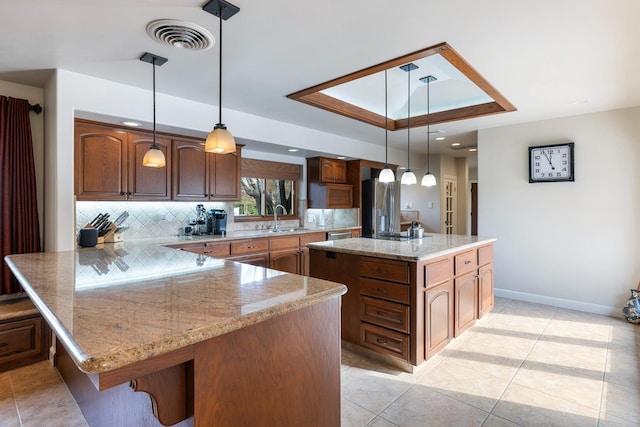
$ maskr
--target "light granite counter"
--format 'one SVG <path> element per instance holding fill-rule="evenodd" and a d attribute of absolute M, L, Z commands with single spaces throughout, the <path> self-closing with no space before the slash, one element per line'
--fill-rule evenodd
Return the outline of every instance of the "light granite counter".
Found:
<path fill-rule="evenodd" d="M 365 238 L 355 238 L 322 242 L 311 243 L 307 246 L 312 249 L 392 259 L 411 261 L 421 261 L 476 247 L 496 241 L 495 238 L 472 236 L 437 234 L 430 233 L 419 239 L 401 240 L 388 240 Z"/>
<path fill-rule="evenodd" d="M 208 257 L 163 247 L 154 240 L 140 242 L 124 242 L 113 245 L 67 252 L 10 255 L 6 261 L 31 299 L 68 350 L 77 366 L 86 373 L 101 373 L 160 355 L 342 295 L 346 292 L 346 286 L 336 283 Z"/>

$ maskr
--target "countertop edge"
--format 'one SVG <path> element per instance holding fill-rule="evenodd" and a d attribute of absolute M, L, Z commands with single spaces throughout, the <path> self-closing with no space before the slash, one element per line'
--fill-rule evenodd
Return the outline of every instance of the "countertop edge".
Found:
<path fill-rule="evenodd" d="M 67 330 L 31 287 L 27 280 L 7 255 L 5 261 L 33 303 L 53 330 L 59 341 L 61 341 L 80 370 L 88 374 L 100 374 L 124 367 L 133 363 L 153 358 L 187 346 L 195 344 L 257 323 L 326 301 L 332 298 L 341 296 L 347 292 L 347 287 L 343 284 L 336 283 L 335 287 L 314 294 L 295 301 L 288 302 L 227 320 L 210 327 L 205 326 L 177 336 L 166 336 L 162 340 L 148 343 L 141 347 L 122 349 L 117 352 L 102 356 L 90 357 L 82 351 Z"/>
<path fill-rule="evenodd" d="M 328 245 L 327 242 L 314 242 L 307 245 L 310 249 L 323 250 L 321 251 L 342 253 L 365 256 L 369 256 L 388 259 L 416 262 L 424 261 L 464 250 L 482 246 L 497 241 L 497 238 L 481 238 L 478 241 L 460 245 L 456 245 L 444 250 L 440 250 L 435 252 L 418 256 L 407 256 L 401 254 L 360 249 L 346 248 Z M 367 239 L 362 237 L 357 239 Z"/>

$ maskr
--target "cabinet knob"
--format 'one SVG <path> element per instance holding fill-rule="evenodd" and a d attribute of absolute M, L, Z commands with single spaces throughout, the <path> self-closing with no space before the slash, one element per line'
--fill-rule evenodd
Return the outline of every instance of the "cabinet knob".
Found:
<path fill-rule="evenodd" d="M 123 196 L 127 194 L 124 192 L 120 192 L 120 196 L 121 195 Z"/>
<path fill-rule="evenodd" d="M 388 290 L 386 289 L 377 288 L 376 291 L 383 294 L 388 294 Z"/>
<path fill-rule="evenodd" d="M 472 261 L 468 260 L 466 262 L 465 260 L 465 265 L 468 265 L 472 263 L 470 262 Z"/>
<path fill-rule="evenodd" d="M 0 348 L 3 347 L 9 346 L 8 345 L 8 343 L 0 343 Z"/>
<path fill-rule="evenodd" d="M 388 271 L 383 269 L 378 268 L 376 271 L 378 274 L 384 275 L 388 274 Z"/>
<path fill-rule="evenodd" d="M 382 317 L 388 317 L 388 313 L 383 311 L 377 311 L 376 314 Z"/>
<path fill-rule="evenodd" d="M 377 343 L 384 345 L 385 345 L 389 342 L 387 340 L 379 338 L 376 339 Z"/>

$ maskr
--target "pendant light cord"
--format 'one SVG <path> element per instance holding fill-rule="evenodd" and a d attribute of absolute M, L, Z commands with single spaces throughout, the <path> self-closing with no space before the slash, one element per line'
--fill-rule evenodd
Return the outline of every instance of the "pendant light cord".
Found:
<path fill-rule="evenodd" d="M 430 174 L 430 80 L 431 79 L 427 78 L 427 157 L 428 155 L 427 164 L 427 174 Z"/>
<path fill-rule="evenodd" d="M 410 66 L 407 73 L 408 79 L 408 86 L 407 90 L 408 96 L 408 113 L 407 122 L 408 136 L 408 140 L 407 145 L 408 143 L 407 164 L 407 172 L 410 172 L 410 120 L 411 116 L 410 103 L 410 80 L 411 68 Z"/>
<path fill-rule="evenodd" d="M 385 168 L 388 167 L 388 122 L 387 101 L 387 70 L 385 70 Z"/>
<path fill-rule="evenodd" d="M 220 2 L 219 17 L 219 120 L 218 124 L 222 125 L 222 26 L 223 22 L 222 15 L 224 7 Z"/>
<path fill-rule="evenodd" d="M 156 58 L 157 57 L 153 56 L 152 61 L 153 72 L 152 76 L 153 76 L 152 80 L 153 84 L 153 139 L 152 148 L 157 148 L 156 139 L 156 79 L 155 74 L 156 62 Z"/>

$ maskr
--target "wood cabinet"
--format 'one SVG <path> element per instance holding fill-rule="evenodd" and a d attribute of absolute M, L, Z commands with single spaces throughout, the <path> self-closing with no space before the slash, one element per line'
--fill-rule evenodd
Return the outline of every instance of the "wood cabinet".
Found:
<path fill-rule="evenodd" d="M 307 184 L 308 208 L 336 209 L 341 208 L 351 208 L 353 205 L 353 183 L 348 183 L 347 178 L 347 162 L 342 160 L 317 157 L 307 159 Z"/>
<path fill-rule="evenodd" d="M 74 140 L 75 172 L 75 193 L 78 200 L 126 200 L 127 184 L 127 151 L 128 138 L 127 133 L 119 130 L 86 124 L 76 123 Z"/>
<path fill-rule="evenodd" d="M 171 140 L 163 137 L 156 137 L 156 144 L 164 154 L 167 166 L 160 168 L 144 167 L 142 163 L 144 156 L 153 143 L 153 139 L 152 135 L 130 132 L 128 135 L 128 145 L 127 168 L 128 172 L 127 187 L 127 199 L 132 200 L 171 200 Z"/>
<path fill-rule="evenodd" d="M 478 249 L 479 266 L 478 273 L 478 318 L 482 317 L 494 308 L 494 286 L 493 263 L 493 245 L 487 245 Z"/>
<path fill-rule="evenodd" d="M 42 318 L 38 313 L 33 315 L 11 318 L 0 321 L 0 372 L 48 359 L 48 348 L 50 340 L 50 330 Z"/>
<path fill-rule="evenodd" d="M 204 142 L 189 140 L 174 140 L 172 148 L 173 152 L 173 200 L 188 201 L 223 201 L 240 200 L 241 147 L 237 147 L 236 153 L 224 154 L 205 153 L 204 148 Z"/>
<path fill-rule="evenodd" d="M 142 167 L 142 159 L 154 140 L 151 133 L 142 131 L 133 132 L 110 125 L 78 120 L 75 124 L 75 192 L 78 200 L 166 200 L 189 201 L 231 201 L 240 200 L 241 147 L 237 146 L 237 153 L 223 154 L 205 153 L 203 141 L 192 138 L 183 138 L 160 135 L 156 136 L 156 142 L 165 156 L 167 166 L 160 168 Z"/>
<path fill-rule="evenodd" d="M 347 183 L 347 162 L 344 160 L 321 157 L 307 158 L 307 173 L 309 179 L 319 183 L 325 183 L 342 184 Z"/>
<path fill-rule="evenodd" d="M 346 341 L 415 366 L 430 358 L 474 324 L 477 318 L 493 309 L 493 243 L 435 258 L 414 262 L 314 249 L 310 251 L 311 265 L 310 276 L 343 283 L 348 287 L 348 291 L 343 297 L 342 322 L 342 339 Z"/>
<path fill-rule="evenodd" d="M 156 142 L 165 155 L 167 167 L 159 168 L 142 167 L 142 158 L 152 144 L 152 135 L 131 132 L 88 123 L 77 122 L 75 126 L 75 192 L 78 200 L 169 200 L 171 196 L 171 160 L 170 139 L 157 137 Z"/>
<path fill-rule="evenodd" d="M 319 232 L 273 237 L 258 237 L 250 239 L 229 240 L 224 242 L 188 243 L 169 245 L 169 247 L 194 253 L 265 267 L 294 274 L 309 275 L 309 249 L 305 246 L 309 243 L 326 240 L 326 232 Z"/>

